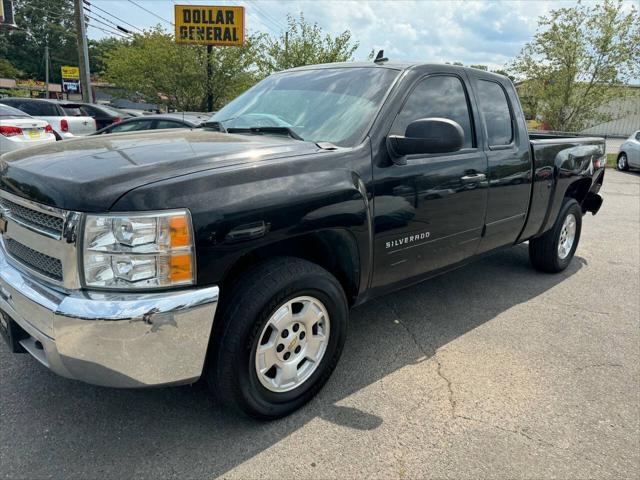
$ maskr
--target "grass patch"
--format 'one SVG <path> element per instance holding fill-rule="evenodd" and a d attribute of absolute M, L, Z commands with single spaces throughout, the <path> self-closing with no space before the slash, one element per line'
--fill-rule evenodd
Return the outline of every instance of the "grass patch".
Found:
<path fill-rule="evenodd" d="M 605 156 L 607 156 L 606 167 L 613 168 L 617 167 L 616 166 L 617 158 L 617 154 L 614 153 L 610 153 Z"/>

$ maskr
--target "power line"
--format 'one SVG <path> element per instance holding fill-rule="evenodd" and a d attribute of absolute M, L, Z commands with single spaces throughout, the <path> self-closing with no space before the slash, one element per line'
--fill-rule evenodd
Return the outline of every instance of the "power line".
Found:
<path fill-rule="evenodd" d="M 100 30 L 108 34 L 118 36 L 125 39 L 130 39 L 130 37 L 120 34 L 115 32 L 109 31 L 100 27 L 90 24 L 86 25 L 95 29 Z"/>
<path fill-rule="evenodd" d="M 86 15 L 86 18 L 99 23 L 103 25 L 112 30 L 116 30 L 116 29 L 107 23 L 104 22 L 98 19 L 92 17 L 88 15 Z M 130 33 L 128 30 L 124 30 L 124 34 L 125 33 L 131 34 Z M 117 29 L 120 30 L 121 27 Z M 121 33 L 119 32 L 115 31 L 117 32 L 115 33 Z M 118 27 L 117 24 L 116 27 Z"/>
<path fill-rule="evenodd" d="M 85 0 L 83 0 L 83 3 L 100 11 L 133 28 L 141 32 L 143 32 L 143 30 L 118 17 L 103 9 L 96 5 L 92 5 L 89 1 Z"/>
<path fill-rule="evenodd" d="M 158 15 L 154 12 L 140 5 L 132 0 L 128 0 L 130 3 L 147 12 L 153 15 L 157 18 L 169 24 L 174 26 L 175 24 L 172 22 Z"/>
<path fill-rule="evenodd" d="M 257 11 L 264 26 L 265 26 L 277 34 L 287 30 L 287 27 L 283 25 L 277 20 L 269 14 L 263 10 L 261 6 L 260 7 L 256 1 L 247 0 L 248 3 Z M 275 30 L 272 29 L 275 27 Z"/>
<path fill-rule="evenodd" d="M 104 23 L 99 20 L 94 18 L 90 15 L 96 16 L 101 19 L 112 25 L 112 27 L 110 28 L 116 27 L 114 28 L 118 30 L 128 34 L 132 34 L 134 33 L 130 31 L 119 25 L 115 23 L 109 19 L 97 13 L 93 12 L 88 8 L 84 7 L 85 12 L 88 17 L 100 23 Z"/>

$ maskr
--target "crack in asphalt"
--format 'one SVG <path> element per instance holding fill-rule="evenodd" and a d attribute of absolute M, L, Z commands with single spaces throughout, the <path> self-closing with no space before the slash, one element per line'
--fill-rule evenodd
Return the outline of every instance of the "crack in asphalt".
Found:
<path fill-rule="evenodd" d="M 621 364 L 613 363 L 602 363 L 598 364 L 592 364 L 579 367 L 574 370 L 574 374 L 591 368 L 623 368 L 625 367 Z"/>
<path fill-rule="evenodd" d="M 431 351 L 427 351 L 410 328 L 405 324 L 394 306 L 390 301 L 386 303 L 392 312 L 395 318 L 395 323 L 401 326 L 406 333 L 411 339 L 415 346 L 427 359 L 432 357 L 437 366 L 436 373 L 446 383 L 448 394 L 448 400 L 450 408 L 450 418 L 454 420 L 458 419 L 466 421 L 479 423 L 500 431 L 520 436 L 529 441 L 544 447 L 558 449 L 566 452 L 574 456 L 575 458 L 584 460 L 604 470 L 604 466 L 590 458 L 580 455 L 569 448 L 563 447 L 529 434 L 520 429 L 512 429 L 500 426 L 491 422 L 464 415 L 458 414 L 457 409 L 458 405 L 454 394 L 453 383 L 449 377 L 445 374 L 443 364 L 434 345 L 429 344 Z M 623 365 L 612 363 L 603 363 L 583 366 L 575 370 L 574 373 L 590 368 L 607 367 L 618 367 L 623 368 Z M 426 401 L 426 397 L 416 406 L 416 410 Z M 400 459 L 396 458 L 399 464 Z"/>
<path fill-rule="evenodd" d="M 412 340 L 416 347 L 427 359 L 431 358 L 436 362 L 437 368 L 436 370 L 437 374 L 447 384 L 448 398 L 452 419 L 458 418 L 456 413 L 457 403 L 454 394 L 452 382 L 445 374 L 443 370 L 443 365 L 438 355 L 438 350 L 433 345 L 429 345 L 431 351 L 427 351 L 415 335 L 402 320 L 394 305 L 389 302 L 388 305 L 394 315 L 397 322 L 405 331 Z"/>
<path fill-rule="evenodd" d="M 523 437 L 528 440 L 536 443 L 542 446 L 556 449 L 564 451 L 574 456 L 575 458 L 587 461 L 604 470 L 604 466 L 590 458 L 580 455 L 568 448 L 562 447 L 551 442 L 532 436 L 521 430 L 505 428 L 486 421 L 475 418 L 462 415 L 458 415 L 456 418 L 483 424 L 500 431 L 517 435 Z"/>

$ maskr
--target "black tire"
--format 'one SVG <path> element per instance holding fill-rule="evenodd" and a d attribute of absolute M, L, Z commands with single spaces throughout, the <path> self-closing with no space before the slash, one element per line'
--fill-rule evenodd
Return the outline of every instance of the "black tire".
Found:
<path fill-rule="evenodd" d="M 582 211 L 580 206 L 576 200 L 571 198 L 566 198 L 561 208 L 553 227 L 543 235 L 529 241 L 529 255 L 531 263 L 538 270 L 551 273 L 555 273 L 565 270 L 570 263 L 575 253 L 580 239 L 582 219 Z M 570 214 L 574 215 L 576 224 L 574 242 L 565 258 L 561 258 L 558 249 L 562 231 L 565 220 Z"/>
<path fill-rule="evenodd" d="M 628 159 L 625 152 L 621 152 L 618 156 L 616 163 L 616 169 L 620 171 L 626 171 L 630 168 L 629 167 Z"/>
<path fill-rule="evenodd" d="M 216 397 L 225 405 L 239 409 L 251 417 L 268 420 L 288 415 L 308 402 L 320 389 L 329 378 L 339 360 L 346 337 L 348 317 L 348 306 L 345 294 L 337 279 L 318 265 L 294 257 L 280 257 L 263 262 L 247 272 L 235 283 L 215 320 L 214 334 L 205 373 L 210 388 Z M 326 308 L 330 319 L 330 330 L 328 342 L 324 355 L 311 375 L 295 389 L 285 392 L 274 392 L 262 386 L 255 368 L 255 352 L 262 332 L 271 315 L 284 303 L 299 296 L 311 296 L 321 301 Z"/>

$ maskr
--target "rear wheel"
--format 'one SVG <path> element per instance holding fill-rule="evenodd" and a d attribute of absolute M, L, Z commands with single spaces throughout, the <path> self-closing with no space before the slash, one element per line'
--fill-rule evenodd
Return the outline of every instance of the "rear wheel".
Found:
<path fill-rule="evenodd" d="M 207 368 L 207 379 L 212 391 L 225 404 L 238 408 L 250 416 L 263 419 L 273 419 L 289 414 L 309 401 L 329 378 L 339 359 L 346 336 L 348 309 L 346 298 L 339 282 L 328 272 L 317 265 L 298 258 L 282 257 L 260 264 L 237 281 L 222 312 L 215 331 Z"/>
<path fill-rule="evenodd" d="M 567 198 L 564 203 L 552 228 L 542 236 L 529 241 L 529 254 L 532 265 L 539 270 L 554 273 L 562 271 L 570 264 L 578 245 L 581 232 L 582 212 L 579 204 L 575 199 Z"/>
<path fill-rule="evenodd" d="M 628 162 L 628 160 L 626 155 L 624 152 L 619 154 L 617 161 L 616 168 L 620 171 L 627 171 L 629 167 Z"/>

